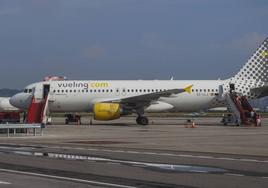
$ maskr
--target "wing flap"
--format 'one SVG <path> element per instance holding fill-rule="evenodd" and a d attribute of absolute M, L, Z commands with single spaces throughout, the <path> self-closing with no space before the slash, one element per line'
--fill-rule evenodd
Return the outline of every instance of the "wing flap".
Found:
<path fill-rule="evenodd" d="M 268 96 L 268 85 L 264 85 L 264 86 L 253 88 L 251 89 L 251 93 L 252 93 L 256 95 L 260 98 L 263 97 Z"/>

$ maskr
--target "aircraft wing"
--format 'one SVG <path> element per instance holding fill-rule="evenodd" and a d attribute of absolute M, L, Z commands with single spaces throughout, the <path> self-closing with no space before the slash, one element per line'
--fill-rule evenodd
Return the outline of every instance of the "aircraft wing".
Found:
<path fill-rule="evenodd" d="M 263 97 L 268 96 L 268 85 L 263 85 L 265 86 L 258 87 L 251 89 L 251 92 L 255 94 L 260 98 Z"/>
<path fill-rule="evenodd" d="M 145 94 L 133 96 L 125 98 L 118 99 L 114 99 L 102 101 L 103 102 L 117 102 L 127 106 L 146 106 L 146 104 L 150 104 L 153 101 L 157 100 L 161 97 L 167 97 L 181 93 L 188 92 L 186 93 L 191 93 L 192 89 L 192 85 L 191 85 L 181 89 L 173 89 L 157 92 Z"/>
<path fill-rule="evenodd" d="M 187 92 L 186 90 L 187 88 L 185 89 L 174 89 L 158 92 L 151 93 L 140 95 L 130 97 L 121 99 L 121 103 L 143 103 L 150 102 L 156 100 L 157 100 L 161 97 L 168 97 L 172 95 L 175 95 L 180 93 Z"/>

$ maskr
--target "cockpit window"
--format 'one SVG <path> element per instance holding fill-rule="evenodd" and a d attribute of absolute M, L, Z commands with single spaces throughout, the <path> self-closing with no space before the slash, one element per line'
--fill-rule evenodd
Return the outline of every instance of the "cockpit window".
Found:
<path fill-rule="evenodd" d="M 24 89 L 24 91 L 22 92 L 27 93 L 32 93 L 33 90 L 31 89 Z"/>

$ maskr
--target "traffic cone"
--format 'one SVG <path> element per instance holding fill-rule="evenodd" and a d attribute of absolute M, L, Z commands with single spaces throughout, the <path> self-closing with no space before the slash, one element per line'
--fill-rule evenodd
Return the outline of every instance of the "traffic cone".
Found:
<path fill-rule="evenodd" d="M 196 128 L 195 122 L 193 120 L 192 123 L 191 128 Z"/>

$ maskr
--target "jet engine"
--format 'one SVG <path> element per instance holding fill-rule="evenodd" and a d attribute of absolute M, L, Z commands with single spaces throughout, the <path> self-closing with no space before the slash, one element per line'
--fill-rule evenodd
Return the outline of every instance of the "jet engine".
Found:
<path fill-rule="evenodd" d="M 96 120 L 100 120 L 105 121 L 112 120 L 120 118 L 121 112 L 121 108 L 120 104 L 116 103 L 96 103 L 94 106 L 93 110 L 94 114 L 94 119 Z"/>

